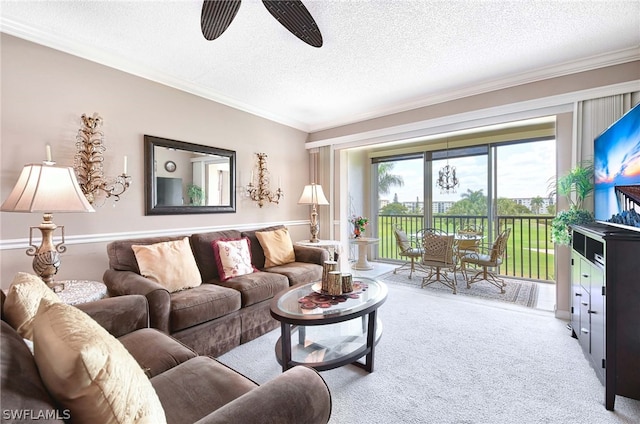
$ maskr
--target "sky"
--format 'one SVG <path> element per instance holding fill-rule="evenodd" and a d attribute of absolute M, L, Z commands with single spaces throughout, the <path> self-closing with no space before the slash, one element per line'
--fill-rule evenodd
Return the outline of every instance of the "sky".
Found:
<path fill-rule="evenodd" d="M 555 175 L 556 171 L 555 140 L 548 140 L 539 142 L 502 146 L 498 148 L 497 160 L 498 166 L 498 197 L 515 198 L 547 197 L 549 193 L 549 182 Z M 449 159 L 449 164 L 456 167 L 456 173 L 460 182 L 455 194 L 441 194 L 439 188 L 434 188 L 433 197 L 435 201 L 455 201 L 460 199 L 460 195 L 468 190 L 481 190 L 487 195 L 487 161 L 486 156 L 476 156 L 463 158 Z M 402 177 L 405 183 L 403 187 L 392 186 L 390 193 L 380 197 L 392 201 L 396 192 L 400 202 L 416 201 L 416 196 L 423 202 L 422 160 L 398 161 L 391 172 Z M 445 160 L 434 162 L 434 174 L 446 164 Z"/>

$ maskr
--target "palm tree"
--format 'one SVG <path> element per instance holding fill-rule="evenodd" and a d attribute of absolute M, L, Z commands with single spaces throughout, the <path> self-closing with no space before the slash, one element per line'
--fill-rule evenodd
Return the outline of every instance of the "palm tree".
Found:
<path fill-rule="evenodd" d="M 539 214 L 541 209 L 544 204 L 544 200 L 539 196 L 535 196 L 537 197 L 532 198 L 530 203 L 531 207 L 533 213 L 538 214 Z"/>
<path fill-rule="evenodd" d="M 402 177 L 391 173 L 392 170 L 396 163 L 390 162 L 384 162 L 379 164 L 378 165 L 378 190 L 379 194 L 389 194 L 390 190 L 392 186 L 397 186 L 401 187 L 404 185 L 404 181 Z"/>
<path fill-rule="evenodd" d="M 483 193 L 482 189 L 475 191 L 470 190 L 472 189 L 467 189 L 467 192 L 463 193 L 460 195 L 461 199 L 467 199 L 472 204 L 484 204 L 486 207 L 486 197 Z"/>

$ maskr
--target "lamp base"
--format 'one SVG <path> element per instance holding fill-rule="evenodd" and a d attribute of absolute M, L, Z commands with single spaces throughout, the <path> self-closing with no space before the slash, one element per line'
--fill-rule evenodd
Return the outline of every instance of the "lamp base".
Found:
<path fill-rule="evenodd" d="M 60 255 L 67 249 L 64 245 L 64 226 L 58 227 L 53 221 L 52 215 L 46 212 L 43 216 L 43 220 L 39 227 L 30 227 L 30 247 L 26 253 L 29 256 L 33 256 L 32 266 L 35 273 L 55 292 L 63 291 L 64 285 L 54 282 L 53 277 L 56 275 L 61 264 Z M 41 246 L 37 247 L 33 244 L 33 231 L 35 228 L 40 229 L 42 236 Z M 53 237 L 53 233 L 58 228 L 62 228 L 62 242 L 54 246 Z"/>

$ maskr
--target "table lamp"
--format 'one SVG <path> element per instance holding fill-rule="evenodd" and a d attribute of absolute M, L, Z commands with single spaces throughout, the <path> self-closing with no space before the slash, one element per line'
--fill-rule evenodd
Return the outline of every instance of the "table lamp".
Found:
<path fill-rule="evenodd" d="M 54 283 L 53 278 L 60 266 L 60 254 L 66 251 L 64 244 L 64 226 L 59 227 L 63 230 L 60 244 L 54 245 L 53 240 L 53 234 L 58 227 L 53 221 L 52 212 L 94 212 L 93 208 L 86 199 L 78 183 L 73 168 L 69 167 L 56 167 L 53 162 L 48 161 L 41 164 L 33 164 L 25 165 L 14 188 L 0 208 L 1 211 L 12 212 L 44 212 L 43 220 L 39 227 L 30 226 L 29 247 L 26 252 L 28 256 L 33 256 L 33 269 L 48 286 L 55 291 L 59 291 L 63 287 Z M 39 247 L 34 245 L 32 236 L 34 228 L 40 229 L 42 236 L 42 241 Z"/>
<path fill-rule="evenodd" d="M 302 194 L 297 204 L 305 204 L 312 205 L 312 209 L 310 223 L 310 227 L 311 237 L 310 242 L 318 244 L 319 240 L 317 236 L 319 232 L 319 224 L 317 218 L 318 215 L 317 210 L 317 205 L 330 205 L 324 194 L 321 186 L 317 184 L 313 183 L 305 186 Z"/>

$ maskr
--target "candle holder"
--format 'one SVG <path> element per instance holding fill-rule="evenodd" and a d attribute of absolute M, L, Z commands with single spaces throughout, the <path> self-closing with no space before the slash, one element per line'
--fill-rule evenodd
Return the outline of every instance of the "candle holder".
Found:
<path fill-rule="evenodd" d="M 103 166 L 104 158 L 103 154 L 106 149 L 103 142 L 104 134 L 99 129 L 102 124 L 102 118 L 95 112 L 91 118 L 84 114 L 81 117 L 83 125 L 78 132 L 76 146 L 77 152 L 74 158 L 74 168 L 80 187 L 90 204 L 94 206 L 101 206 L 110 197 L 114 197 L 115 201 L 119 200 L 121 195 L 129 188 L 132 182 L 131 176 L 127 175 L 127 156 L 124 157 L 124 169 L 122 174 L 112 178 L 104 176 Z"/>
<path fill-rule="evenodd" d="M 279 186 L 276 191 L 272 192 L 269 187 L 270 182 L 269 177 L 269 173 L 266 162 L 267 155 L 264 153 L 256 153 L 258 160 L 257 169 L 258 167 L 258 173 L 257 180 L 254 185 L 254 175 L 252 170 L 251 176 L 251 180 L 247 186 L 246 190 L 248 195 L 252 200 L 257 202 L 259 207 L 262 208 L 266 201 L 278 204 L 280 199 L 285 195 Z"/>

